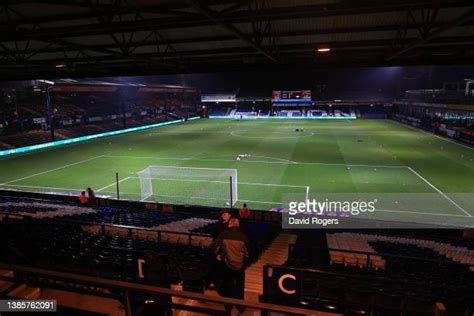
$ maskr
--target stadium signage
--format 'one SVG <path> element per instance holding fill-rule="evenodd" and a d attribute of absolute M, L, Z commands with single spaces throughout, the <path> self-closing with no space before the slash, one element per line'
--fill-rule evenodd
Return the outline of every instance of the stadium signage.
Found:
<path fill-rule="evenodd" d="M 284 281 L 288 279 L 291 280 L 296 281 L 296 276 L 292 274 L 283 274 L 278 280 L 278 286 L 281 292 L 285 293 L 283 294 L 293 295 L 297 292 L 296 291 L 293 287 L 293 289 L 288 289 L 285 284 Z"/>
<path fill-rule="evenodd" d="M 201 102 L 235 102 L 236 100 L 236 96 L 231 94 L 215 94 L 211 95 L 202 95 L 201 98 Z"/>
<path fill-rule="evenodd" d="M 268 266 L 264 268 L 264 296 L 277 300 L 281 304 L 286 304 L 290 305 L 297 302 L 299 296 L 301 291 L 301 272 L 291 268 L 276 266 Z"/>
<path fill-rule="evenodd" d="M 263 120 L 353 120 L 358 119 L 354 116 L 350 116 L 342 117 L 344 116 L 337 117 L 337 116 L 305 117 L 290 117 L 268 116 L 247 116 L 243 115 L 242 117 L 238 117 L 236 118 L 243 119 L 251 119 L 256 120 L 254 119 Z M 237 117 L 233 116 L 209 116 L 210 119 L 234 119 Z"/>

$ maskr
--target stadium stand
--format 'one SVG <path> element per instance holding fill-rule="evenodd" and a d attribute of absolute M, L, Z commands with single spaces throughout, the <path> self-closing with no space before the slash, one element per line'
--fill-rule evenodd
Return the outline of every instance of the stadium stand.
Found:
<path fill-rule="evenodd" d="M 311 110 L 309 114 L 313 117 L 324 117 L 328 115 L 326 111 L 322 110 Z"/>
<path fill-rule="evenodd" d="M 397 114 L 391 117 L 400 122 L 424 129 L 433 133 L 458 140 L 473 145 L 474 141 L 472 134 L 474 128 L 473 117 L 472 104 L 474 104 L 474 96 L 471 94 L 466 94 L 465 90 L 433 89 L 423 89 L 419 90 L 406 90 L 403 98 L 394 102 Z M 446 82 L 442 85 L 449 88 L 449 82 Z M 458 88 L 463 85 L 455 84 Z"/>
<path fill-rule="evenodd" d="M 471 242 L 459 238 L 459 232 L 449 230 L 441 232 L 428 230 L 421 233 L 382 230 L 365 232 L 329 231 L 302 232 L 297 235 L 279 232 L 278 226 L 266 222 L 244 221 L 241 226 L 250 241 L 252 255 L 246 275 L 246 290 L 249 295 L 262 295 L 264 301 L 334 313 L 388 315 L 433 315 L 436 309 L 446 309 L 449 315 L 462 315 L 471 308 L 474 279 L 474 248 Z M 212 230 L 216 220 L 208 214 L 183 212 L 165 213 L 150 210 L 110 207 L 79 207 L 72 203 L 24 198 L 2 197 L 0 201 L 0 238 L 5 241 L 0 249 L 0 255 L 6 263 L 25 264 L 43 268 L 138 282 L 135 261 L 146 253 L 154 252 L 166 257 L 173 267 L 169 274 L 174 283 L 182 282 L 194 290 L 204 291 L 206 276 L 211 272 L 209 262 L 211 255 L 208 247 Z M 303 278 L 297 301 L 271 297 L 275 290 L 269 286 L 270 266 L 276 274 L 279 268 L 297 272 Z M 33 294 L 40 284 L 31 287 L 25 280 L 25 284 Z"/>
<path fill-rule="evenodd" d="M 55 129 L 55 135 L 57 139 L 81 136 L 156 123 L 179 118 L 199 116 L 199 95 L 194 88 L 172 87 L 146 87 L 152 91 L 141 91 L 144 87 L 114 84 L 105 82 L 69 80 L 58 80 L 51 93 L 52 103 L 52 123 Z M 51 141 L 50 133 L 45 131 L 49 128 L 48 113 L 45 100 L 45 92 L 39 88 L 40 92 L 33 92 L 29 91 L 17 94 L 17 104 L 13 104 L 11 95 L 3 93 L 1 101 L 5 104 L 0 110 L 0 143 L 1 148 L 19 147 Z"/>
<path fill-rule="evenodd" d="M 74 229 L 88 233 L 155 242 L 158 241 L 176 244 L 203 246 L 209 246 L 212 240 L 211 235 L 217 220 L 209 217 L 199 217 L 194 214 L 184 213 L 174 213 L 170 214 L 136 209 L 124 209 L 109 207 L 94 208 L 86 207 L 78 207 L 74 205 L 51 203 L 26 199 L 4 198 L 0 200 L 0 212 L 12 215 L 18 215 L 27 219 L 49 219 L 54 221 L 34 222 L 39 225 L 53 225 L 55 219 L 60 224 L 67 223 L 66 227 L 75 227 Z M 279 233 L 279 227 L 271 223 L 249 221 L 242 223 L 242 228 L 250 242 L 250 262 L 257 260 L 259 256 Z"/>
<path fill-rule="evenodd" d="M 327 310 L 359 314 L 370 313 L 377 315 L 433 315 L 436 308 L 446 309 L 448 315 L 463 315 L 473 308 L 474 278 L 474 253 L 471 242 L 458 240 L 449 232 L 421 233 L 419 238 L 402 231 L 375 231 L 370 233 L 350 232 L 331 232 L 315 234 L 301 234 L 294 245 L 290 246 L 289 259 L 282 267 L 294 268 L 304 274 L 302 288 L 297 303 L 320 310 Z"/>
<path fill-rule="evenodd" d="M 43 143 L 48 142 L 51 140 L 49 132 L 40 130 L 37 130 L 24 133 L 12 135 L 4 136 L 0 138 L 1 141 L 13 147 L 19 147 L 26 146 Z M 58 135 L 58 139 L 64 139 L 65 137 Z"/>
<path fill-rule="evenodd" d="M 99 235 L 81 231 L 79 226 L 54 222 L 27 220 L 8 222 L 3 220 L 1 231 L 2 239 L 9 242 L 2 247 L 16 248 L 18 254 L 23 254 L 23 258 L 3 252 L 2 255 L 7 263 L 23 263 L 27 262 L 35 266 L 52 268 L 60 270 L 72 271 L 84 274 L 93 274 L 120 279 L 136 279 L 136 259 L 139 254 L 149 251 L 159 253 L 167 256 L 177 264 L 173 277 L 178 281 L 181 274 L 183 278 L 189 277 L 193 280 L 197 277 L 204 278 L 208 265 L 206 260 L 209 256 L 209 251 L 205 248 L 186 245 L 147 241 L 106 235 Z M 17 238 L 30 241 L 25 243 Z M 25 232 L 19 236 L 18 231 Z"/>

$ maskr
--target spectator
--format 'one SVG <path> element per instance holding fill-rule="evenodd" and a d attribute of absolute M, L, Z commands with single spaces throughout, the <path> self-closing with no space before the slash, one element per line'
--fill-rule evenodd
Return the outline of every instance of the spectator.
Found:
<path fill-rule="evenodd" d="M 95 206 L 95 194 L 93 190 L 89 187 L 85 190 L 87 191 L 87 195 L 89 202 L 89 204 L 93 206 L 94 204 Z"/>
<path fill-rule="evenodd" d="M 218 222 L 214 228 L 212 235 L 212 237 L 215 241 L 219 235 L 223 232 L 229 229 L 228 225 L 231 218 L 231 211 L 228 209 L 223 209 L 220 213 L 220 217 Z M 223 268 L 223 263 L 220 261 L 218 261 L 214 258 L 212 261 L 212 275 L 209 275 L 209 283 L 211 288 L 214 287 L 220 288 L 221 284 Z"/>
<path fill-rule="evenodd" d="M 88 203 L 88 197 L 86 195 L 86 191 L 82 191 L 79 197 L 79 201 L 82 206 L 86 206 Z"/>
<path fill-rule="evenodd" d="M 212 243 L 211 248 L 216 255 L 218 261 L 222 261 L 224 267 L 222 273 L 222 286 L 219 292 L 222 296 L 240 299 L 244 299 L 245 267 L 245 260 L 248 256 L 247 238 L 240 230 L 240 221 L 235 218 L 229 219 L 229 229 L 221 233 L 216 240 Z M 237 306 L 239 313 L 243 313 L 244 309 L 242 306 Z M 226 305 L 226 309 L 229 313 L 233 306 Z"/>
<path fill-rule="evenodd" d="M 220 211 L 220 217 L 218 222 L 215 227 L 212 235 L 213 239 L 215 239 L 223 232 L 227 230 L 228 230 L 228 225 L 231 218 L 232 217 L 231 212 L 229 209 L 224 209 Z"/>
<path fill-rule="evenodd" d="M 242 207 L 239 210 L 239 218 L 242 219 L 250 219 L 251 217 L 251 212 L 249 208 L 248 208 L 246 203 L 244 203 Z"/>

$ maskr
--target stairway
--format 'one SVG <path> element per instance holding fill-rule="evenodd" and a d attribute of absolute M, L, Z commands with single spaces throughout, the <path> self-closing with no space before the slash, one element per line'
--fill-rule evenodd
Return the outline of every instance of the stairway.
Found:
<path fill-rule="evenodd" d="M 281 265 L 285 263 L 288 257 L 288 250 L 289 244 L 295 243 L 297 236 L 293 234 L 286 233 L 282 233 L 275 238 L 271 244 L 260 257 L 258 261 L 249 266 L 246 270 L 245 281 L 245 293 L 246 299 L 254 299 L 258 302 L 258 296 L 263 295 L 263 266 L 269 264 Z"/>
<path fill-rule="evenodd" d="M 41 291 L 39 288 L 34 287 L 30 287 L 25 284 L 16 284 L 11 282 L 0 280 L 0 295 L 6 295 L 9 297 L 32 300 L 34 299 L 38 299 L 40 295 Z M 0 270 L 0 276 L 12 278 L 14 275 L 13 271 L 4 270 Z"/>
<path fill-rule="evenodd" d="M 0 293 L 2 293 L 8 289 L 13 285 L 13 283 L 1 280 L 0 281 Z M 4 270 L 0 270 L 0 276 L 7 277 L 13 277 L 13 271 Z"/>

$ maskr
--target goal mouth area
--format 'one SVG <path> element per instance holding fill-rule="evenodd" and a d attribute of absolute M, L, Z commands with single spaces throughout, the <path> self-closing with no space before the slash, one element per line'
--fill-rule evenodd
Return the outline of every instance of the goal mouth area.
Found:
<path fill-rule="evenodd" d="M 157 165 L 152 165 L 136 173 L 140 182 L 141 201 L 148 201 L 153 200 L 158 201 L 179 202 L 187 204 L 196 204 L 196 201 L 210 201 L 220 207 L 228 207 L 232 206 L 238 201 L 237 182 L 237 169 L 207 168 Z"/>

